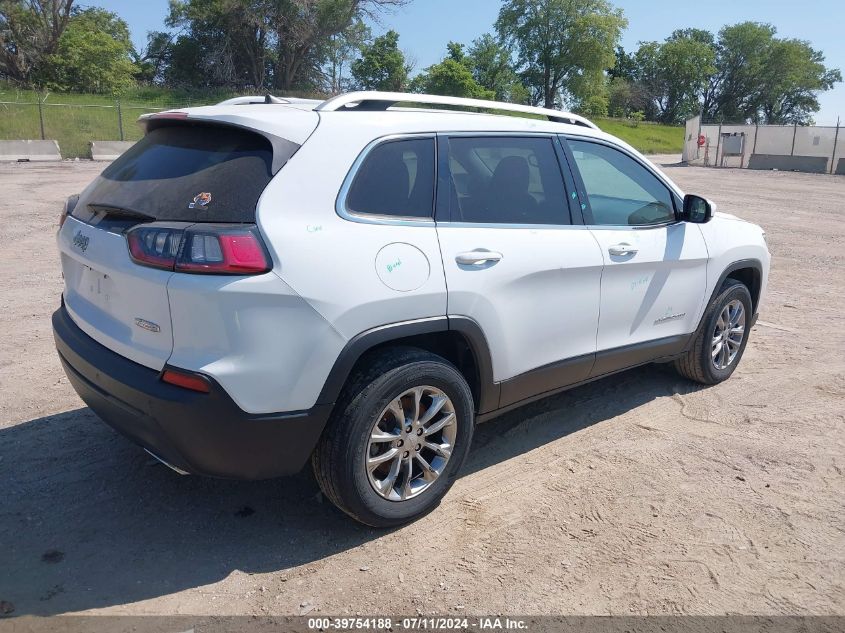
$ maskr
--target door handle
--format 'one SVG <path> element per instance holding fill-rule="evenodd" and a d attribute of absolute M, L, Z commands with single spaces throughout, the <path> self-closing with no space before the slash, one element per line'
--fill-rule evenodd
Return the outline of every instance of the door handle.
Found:
<path fill-rule="evenodd" d="M 610 246 L 608 249 L 609 254 L 613 256 L 620 256 L 635 255 L 638 251 L 637 249 L 626 243 L 621 243 L 616 245 Z"/>
<path fill-rule="evenodd" d="M 479 266 L 488 263 L 494 263 L 499 261 L 504 257 L 501 253 L 483 250 L 475 250 L 469 252 L 459 253 L 455 258 L 457 263 L 461 265 L 472 265 Z"/>

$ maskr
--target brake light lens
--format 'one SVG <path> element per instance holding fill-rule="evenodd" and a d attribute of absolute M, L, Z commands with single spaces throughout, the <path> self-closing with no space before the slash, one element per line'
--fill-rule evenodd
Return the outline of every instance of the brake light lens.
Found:
<path fill-rule="evenodd" d="M 150 119 L 162 119 L 179 120 L 183 120 L 188 118 L 188 112 L 176 111 L 166 111 L 153 114 L 148 117 Z"/>
<path fill-rule="evenodd" d="M 77 203 L 79 199 L 79 195 L 78 194 L 69 197 L 65 202 L 62 209 L 60 213 L 59 222 L 59 229 L 61 229 L 68 216 L 68 215 L 72 214 L 73 210 Z"/>
<path fill-rule="evenodd" d="M 270 269 L 264 248 L 257 234 L 252 229 L 230 230 L 212 232 L 188 230 L 185 234 L 181 257 L 176 261 L 175 272 L 242 274 L 257 274 L 266 272 Z"/>
<path fill-rule="evenodd" d="M 138 264 L 178 272 L 206 274 L 252 275 L 266 273 L 272 268 L 269 257 L 255 225 L 194 225 L 187 228 L 153 224 L 146 224 L 133 229 L 126 234 L 131 258 Z"/>
<path fill-rule="evenodd" d="M 210 393 L 210 383 L 203 375 L 167 368 L 162 372 L 161 380 L 167 383 L 187 389 L 203 393 Z"/>

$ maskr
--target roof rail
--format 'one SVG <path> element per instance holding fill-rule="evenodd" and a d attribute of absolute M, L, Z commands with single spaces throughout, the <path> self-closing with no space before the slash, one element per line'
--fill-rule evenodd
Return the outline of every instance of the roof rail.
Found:
<path fill-rule="evenodd" d="M 318 105 L 323 102 L 320 100 L 303 98 L 289 97 L 278 97 L 268 94 L 264 96 L 244 96 L 236 97 L 217 103 L 218 106 L 227 105 L 267 104 L 295 105 L 299 104 L 304 105 Z"/>
<path fill-rule="evenodd" d="M 594 129 L 600 128 L 587 119 L 578 115 L 566 112 L 524 105 L 475 99 L 433 95 L 369 91 L 361 91 L 336 96 L 317 106 L 314 110 L 326 112 L 353 109 L 360 111 L 384 111 L 399 103 L 404 103 L 449 106 L 457 106 L 544 116 L 550 121 L 573 124 Z"/>
<path fill-rule="evenodd" d="M 217 103 L 218 106 L 229 105 L 262 104 L 286 104 L 290 102 L 288 100 L 279 98 L 269 94 L 262 96 L 244 96 L 236 97 Z"/>

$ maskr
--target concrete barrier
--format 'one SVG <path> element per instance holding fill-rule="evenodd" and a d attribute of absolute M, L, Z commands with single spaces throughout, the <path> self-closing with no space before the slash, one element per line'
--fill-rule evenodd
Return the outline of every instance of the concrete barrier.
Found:
<path fill-rule="evenodd" d="M 800 156 L 798 155 L 788 156 L 761 154 L 753 154 L 750 158 L 748 165 L 748 169 L 763 170 L 769 170 L 776 169 L 782 171 L 797 171 L 811 173 L 827 173 L 828 167 L 828 158 L 816 156 Z"/>
<path fill-rule="evenodd" d="M 61 161 L 62 159 L 57 141 L 53 140 L 0 140 L 0 162 L 5 161 Z"/>
<path fill-rule="evenodd" d="M 135 143 L 131 141 L 91 141 L 91 156 L 93 160 L 97 161 L 101 160 L 106 161 L 114 160 L 131 147 Z"/>

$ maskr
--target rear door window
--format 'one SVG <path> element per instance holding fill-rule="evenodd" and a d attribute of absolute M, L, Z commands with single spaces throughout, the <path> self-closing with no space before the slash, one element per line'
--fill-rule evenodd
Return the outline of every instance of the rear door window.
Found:
<path fill-rule="evenodd" d="M 570 213 L 562 174 L 553 143 L 553 139 L 548 137 L 456 137 L 448 138 L 448 169 L 450 182 L 444 184 L 450 188 L 448 219 L 453 222 L 505 224 L 570 225 Z"/>
<path fill-rule="evenodd" d="M 112 209 L 116 215 L 130 213 L 161 221 L 218 222 L 254 222 L 258 199 L 272 178 L 273 146 L 268 139 L 257 133 L 234 127 L 181 125 L 155 128 L 107 168 L 87 192 L 74 215 L 85 222 Z M 287 142 L 291 155 L 299 146 Z"/>

